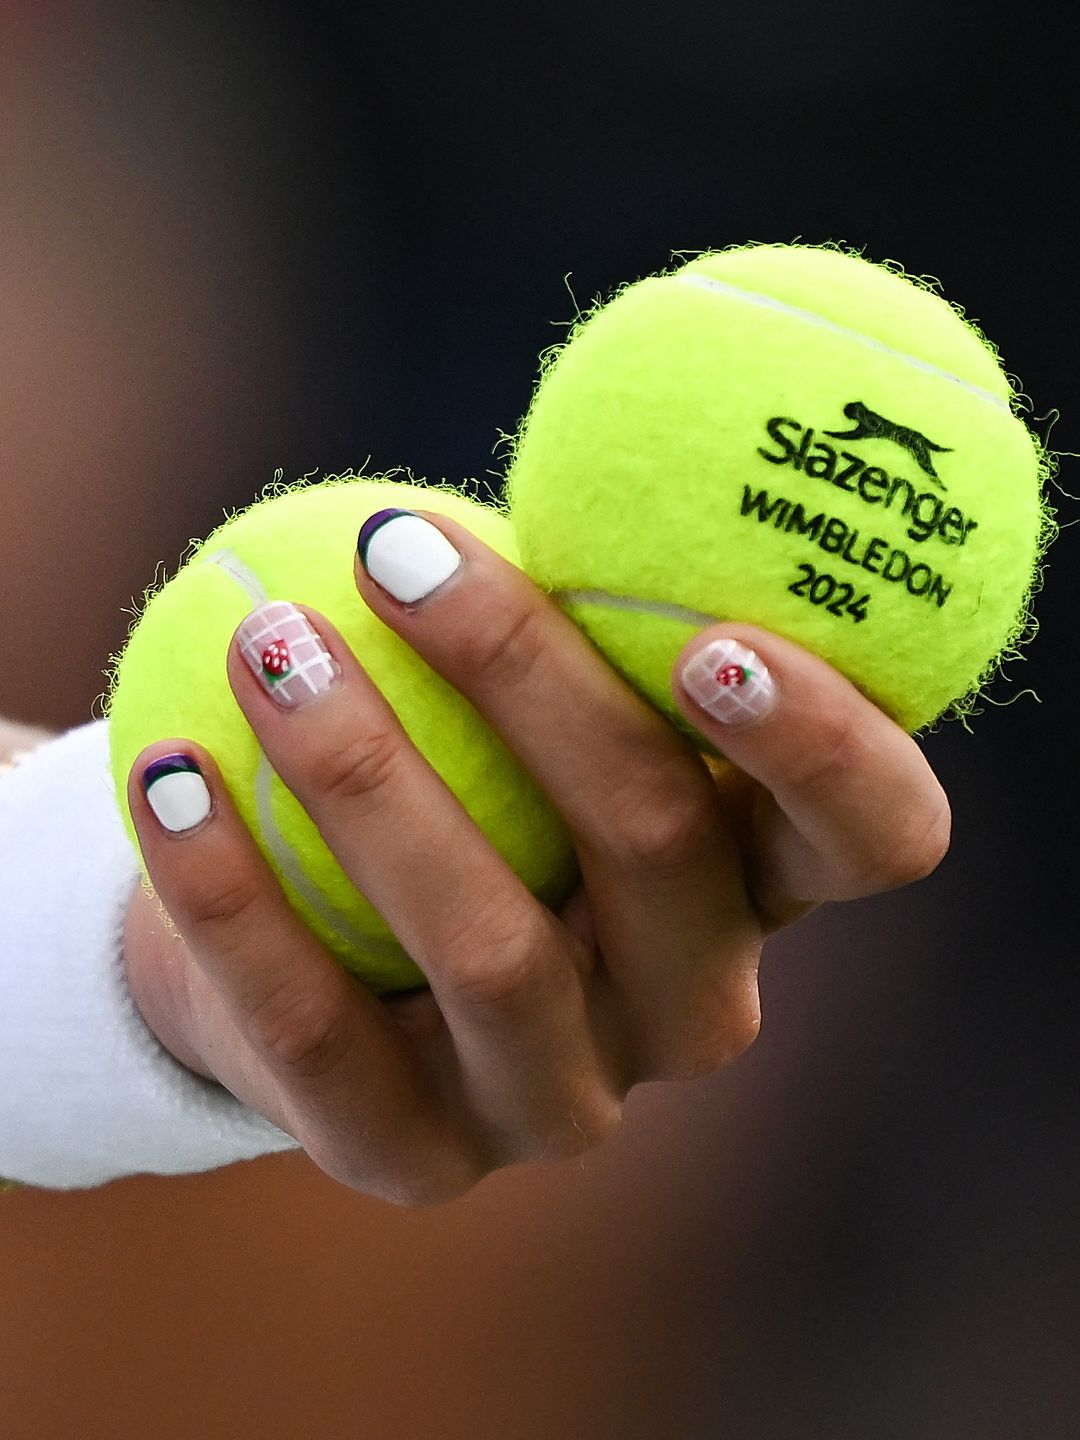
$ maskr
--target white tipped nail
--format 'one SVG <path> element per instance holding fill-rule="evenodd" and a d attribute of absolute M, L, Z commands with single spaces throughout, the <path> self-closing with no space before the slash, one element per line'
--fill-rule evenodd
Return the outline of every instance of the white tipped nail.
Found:
<path fill-rule="evenodd" d="M 721 639 L 710 643 L 689 660 L 682 671 L 682 683 L 689 696 L 712 718 L 726 725 L 744 724 L 759 720 L 771 711 L 776 701 L 776 685 L 767 668 L 753 651 L 731 639 Z"/>
<path fill-rule="evenodd" d="M 168 831 L 178 833 L 194 828 L 209 815 L 212 805 L 210 793 L 194 761 L 186 755 L 170 755 L 153 762 L 144 771 L 142 781 L 147 800 L 159 822 Z"/>
<path fill-rule="evenodd" d="M 437 527 L 422 517 L 407 511 L 388 510 L 371 517 L 360 532 L 359 551 L 361 560 L 370 577 L 400 603 L 414 603 L 428 596 L 448 579 L 460 566 L 462 557 Z"/>

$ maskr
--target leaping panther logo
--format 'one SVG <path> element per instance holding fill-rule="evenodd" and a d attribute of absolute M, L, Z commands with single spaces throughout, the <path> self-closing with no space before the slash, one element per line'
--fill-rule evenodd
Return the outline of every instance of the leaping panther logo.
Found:
<path fill-rule="evenodd" d="M 830 437 L 851 440 L 874 438 L 888 439 L 899 445 L 908 452 L 919 466 L 942 490 L 946 488 L 934 468 L 933 453 L 951 453 L 951 448 L 937 444 L 916 430 L 898 424 L 871 410 L 862 402 L 849 402 L 843 409 L 844 415 L 855 423 L 853 428 L 845 431 L 825 431 Z"/>

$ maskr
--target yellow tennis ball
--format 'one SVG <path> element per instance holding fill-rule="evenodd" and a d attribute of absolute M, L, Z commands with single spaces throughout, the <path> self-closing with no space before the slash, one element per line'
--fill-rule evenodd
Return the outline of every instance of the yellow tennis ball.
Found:
<path fill-rule="evenodd" d="M 423 508 L 451 517 L 515 564 L 516 548 L 506 516 L 458 493 L 344 476 L 277 494 L 230 518 L 197 547 L 172 579 L 148 598 L 121 654 L 114 657 L 107 702 L 112 769 L 124 824 L 139 849 L 126 798 L 127 775 L 139 751 L 155 740 L 174 737 L 196 740 L 216 758 L 233 801 L 296 911 L 334 954 L 377 992 L 423 984 L 423 976 L 379 915 L 344 874 L 307 813 L 270 767 L 227 682 L 226 653 L 232 634 L 247 612 L 270 599 L 307 604 L 330 618 L 393 708 L 411 739 L 459 798 L 470 816 L 533 892 L 550 906 L 566 897 L 574 876 L 574 857 L 567 830 L 539 788 L 466 700 L 370 611 L 354 586 L 353 563 L 358 530 L 365 519 L 380 508 Z M 425 884 L 422 870 L 415 876 L 418 894 Z"/>
<path fill-rule="evenodd" d="M 842 671 L 911 733 L 948 711 L 970 709 L 977 691 L 1032 631 L 1030 603 L 1041 557 L 1055 527 L 1043 494 L 1050 461 L 1019 415 L 1020 401 L 995 351 L 976 328 L 928 285 L 835 246 L 755 245 L 702 255 L 677 269 L 630 285 L 576 324 L 566 344 L 547 353 L 533 401 L 512 448 L 508 496 L 523 566 L 536 582 L 553 593 L 609 659 L 681 727 L 668 684 L 676 654 L 695 631 L 718 619 L 755 623 L 802 643 Z"/>

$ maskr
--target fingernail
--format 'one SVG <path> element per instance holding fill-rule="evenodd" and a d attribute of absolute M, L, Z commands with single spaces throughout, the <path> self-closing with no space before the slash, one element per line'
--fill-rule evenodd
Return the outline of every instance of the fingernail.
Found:
<path fill-rule="evenodd" d="M 196 762 L 187 754 L 177 753 L 158 758 L 146 766 L 141 777 L 144 792 L 152 810 L 161 825 L 170 832 L 177 833 L 192 829 L 209 815 L 212 805 L 211 795 Z"/>
<path fill-rule="evenodd" d="M 252 611 L 238 628 L 237 635 L 242 656 L 266 693 L 282 708 L 299 708 L 326 692 L 339 680 L 341 672 L 318 633 L 303 612 L 290 602 L 270 601 Z"/>
<path fill-rule="evenodd" d="M 767 668 L 753 651 L 730 638 L 711 642 L 689 660 L 682 670 L 682 683 L 689 696 L 712 718 L 726 725 L 750 723 L 761 719 L 773 709 L 776 698 L 776 685 Z"/>
<path fill-rule="evenodd" d="M 461 565 L 462 556 L 435 525 L 409 510 L 384 509 L 370 516 L 359 531 L 358 550 L 360 561 L 371 578 L 393 597 L 403 603 L 413 603 L 425 598 L 447 580 Z"/>

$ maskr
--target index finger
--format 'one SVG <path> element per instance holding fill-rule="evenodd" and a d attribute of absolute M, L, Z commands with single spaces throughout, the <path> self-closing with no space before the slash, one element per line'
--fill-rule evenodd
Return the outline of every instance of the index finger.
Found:
<path fill-rule="evenodd" d="M 948 799 L 915 741 L 833 667 L 793 642 L 758 627 L 726 623 L 701 632 L 682 650 L 672 673 L 672 694 L 682 713 L 733 765 L 764 787 L 753 814 L 754 866 L 751 881 L 754 899 L 766 916 L 788 918 L 823 901 L 858 898 L 920 880 L 932 872 L 948 850 L 951 822 Z"/>

